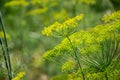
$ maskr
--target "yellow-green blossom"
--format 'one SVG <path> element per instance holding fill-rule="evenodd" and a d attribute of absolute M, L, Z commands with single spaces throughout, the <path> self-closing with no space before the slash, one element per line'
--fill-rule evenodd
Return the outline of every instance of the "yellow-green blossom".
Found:
<path fill-rule="evenodd" d="M 64 72 L 71 71 L 75 69 L 75 61 L 73 60 L 68 60 L 70 61 L 65 62 L 62 67 L 62 72 Z"/>
<path fill-rule="evenodd" d="M 113 21 L 111 20 L 117 21 L 115 20 L 120 20 L 120 11 L 115 11 L 117 12 L 113 12 L 113 13 L 109 15 L 107 14 L 106 16 L 106 13 L 102 19 L 103 20 L 106 22 Z"/>
<path fill-rule="evenodd" d="M 16 75 L 17 76 L 12 79 L 13 80 L 20 80 L 25 76 L 25 72 L 20 72 Z"/>
<path fill-rule="evenodd" d="M 69 36 L 70 39 L 72 43 L 75 48 L 77 47 L 80 51 L 81 54 L 92 53 L 97 52 L 95 51 L 99 52 L 98 51 L 100 52 L 101 51 L 100 44 L 100 43 L 105 41 L 106 40 L 110 39 L 114 41 L 115 39 L 116 38 L 118 37 L 115 37 L 120 35 L 117 33 L 119 29 L 120 31 L 120 25 L 119 27 L 120 22 L 119 21 L 115 21 L 115 22 L 104 24 L 99 25 L 92 29 L 88 31 L 80 31 L 76 32 Z M 57 57 L 67 52 L 68 53 L 72 53 L 71 46 L 68 40 L 66 39 L 68 38 L 66 38 L 62 40 L 62 42 L 53 49 L 51 50 L 53 51 L 48 51 L 48 52 L 44 54 L 46 59 L 49 57 L 49 59 L 57 56 Z M 45 35 L 47 32 L 47 35 L 51 35 L 53 34 L 52 30 L 56 28 L 54 27 L 58 26 L 56 25 L 61 26 L 61 24 L 60 23 L 56 23 L 52 25 L 49 28 L 45 28 L 44 31 Z M 63 23 L 65 24 L 69 22 L 67 22 L 67 21 Z M 56 32 L 57 30 L 57 29 L 60 30 L 57 27 Z M 61 28 L 64 29 L 64 27 Z M 71 22 L 73 21 L 68 21 Z"/>
<path fill-rule="evenodd" d="M 14 1 L 7 2 L 5 5 L 5 7 L 13 6 L 17 6 L 22 5 L 20 6 L 25 6 L 25 7 L 29 5 L 29 3 L 27 1 L 23 0 L 12 0 Z"/>
<path fill-rule="evenodd" d="M 55 23 L 49 26 L 50 27 L 45 27 L 43 31 L 42 32 L 43 35 L 49 36 L 53 35 L 53 32 L 52 32 L 56 27 L 60 27 L 61 24 L 57 22 L 55 22 Z"/>
<path fill-rule="evenodd" d="M 81 14 L 73 18 L 67 20 L 61 24 L 61 23 L 56 22 L 53 24 L 47 27 L 46 26 L 42 32 L 43 35 L 50 36 L 67 36 L 73 33 L 78 25 L 78 21 L 79 21 L 83 18 L 83 14 Z"/>
<path fill-rule="evenodd" d="M 47 8 L 39 8 L 41 9 L 37 8 L 39 9 L 35 9 L 28 12 L 27 15 L 33 15 L 45 13 L 47 10 Z"/>
<path fill-rule="evenodd" d="M 73 44 L 74 48 L 77 49 L 78 53 L 83 56 L 86 56 L 86 57 L 79 58 L 82 60 L 87 61 L 88 61 L 88 62 L 88 63 L 92 65 L 91 62 L 96 64 L 98 66 L 99 64 L 101 70 L 101 67 L 104 71 L 105 67 L 101 63 L 96 61 L 96 59 L 91 56 L 94 59 L 90 60 L 88 56 L 86 55 L 90 55 L 93 54 L 98 55 L 99 58 L 100 56 L 104 51 L 104 53 L 109 52 L 108 46 L 113 45 L 117 45 L 115 44 L 119 41 L 118 40 L 120 41 L 119 37 L 120 33 L 119 35 L 120 27 L 120 21 L 116 20 L 118 21 L 113 21 L 112 23 L 108 23 L 99 25 L 92 29 L 87 31 L 80 31 L 76 32 L 69 36 L 70 39 L 72 44 Z M 56 57 L 57 59 L 62 56 L 67 59 L 69 57 L 66 57 L 62 54 L 68 55 L 68 56 L 72 54 L 73 52 L 72 48 L 71 50 L 71 45 L 67 38 L 64 38 L 61 43 L 56 46 L 56 47 L 51 50 L 47 52 L 43 55 L 45 59 L 52 60 L 50 59 L 54 60 Z M 52 25 L 51 30 L 50 29 L 49 34 L 50 32 L 53 36 L 53 34 L 52 30 L 55 29 L 57 33 L 58 31 L 59 33 L 59 31 L 61 27 L 61 25 L 65 24 L 65 25 L 69 22 L 73 22 L 71 21 L 66 21 L 62 24 L 58 23 L 60 27 L 59 28 L 55 28 L 57 27 Z M 63 72 L 64 71 L 66 70 L 64 66 L 62 68 Z M 103 48 L 107 47 L 107 48 L 106 50 L 105 48 L 106 52 L 104 50 L 103 49 Z M 62 27 L 63 31 L 65 27 Z M 96 76 L 96 74 L 92 75 L 95 76 Z M 47 33 L 48 31 L 47 29 L 46 31 Z M 73 57 L 72 55 L 72 59 L 74 59 Z M 91 61 L 89 62 L 88 59 L 89 60 Z M 68 67 L 67 69 L 69 69 Z M 67 63 L 66 64 L 67 66 Z"/>
<path fill-rule="evenodd" d="M 46 51 L 42 57 L 46 60 L 51 60 L 58 57 L 62 55 L 69 50 L 71 53 L 71 48 L 68 43 L 61 42 L 63 43 L 59 44 L 55 47 L 53 48 L 55 49 L 49 50 L 47 52 Z"/>

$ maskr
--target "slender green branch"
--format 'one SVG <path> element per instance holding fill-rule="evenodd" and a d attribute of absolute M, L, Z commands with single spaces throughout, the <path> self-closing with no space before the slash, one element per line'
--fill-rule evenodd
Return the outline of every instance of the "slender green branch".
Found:
<path fill-rule="evenodd" d="M 69 37 L 70 36 L 66 36 L 70 43 L 72 49 L 73 49 L 77 62 L 82 74 L 83 80 L 85 80 L 85 77 L 81 64 L 77 55 L 77 53 Z"/>
<path fill-rule="evenodd" d="M 4 25 L 1 12 L 0 13 L 0 18 L 1 28 L 3 32 L 4 38 L 6 49 L 5 50 L 7 55 L 6 56 L 8 60 L 9 70 L 9 79 L 12 80 L 12 71 L 10 58 L 8 47 L 7 38 L 6 40 L 6 35 L 4 27 Z M 2 42 L 2 44 L 3 44 L 3 43 Z"/>
<path fill-rule="evenodd" d="M 8 75 L 10 74 L 8 60 L 7 62 L 7 57 L 5 51 L 5 50 L 2 39 L 0 39 L 0 43 L 2 48 L 3 54 L 4 59 L 7 70 L 8 76 L 9 76 L 9 80 L 12 78 Z"/>

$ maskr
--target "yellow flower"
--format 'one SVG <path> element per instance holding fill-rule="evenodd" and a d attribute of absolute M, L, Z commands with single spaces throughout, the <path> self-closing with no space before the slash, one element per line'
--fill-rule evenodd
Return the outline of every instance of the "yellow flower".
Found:
<path fill-rule="evenodd" d="M 33 15 L 45 13 L 48 9 L 46 8 L 37 8 L 39 9 L 35 9 L 28 12 L 27 15 Z"/>
<path fill-rule="evenodd" d="M 45 27 L 43 31 L 42 32 L 43 35 L 49 36 L 53 35 L 53 32 L 51 32 L 55 29 L 57 28 L 55 27 L 59 27 L 61 24 L 57 22 L 55 22 L 55 23 L 49 26 L 50 27 Z"/>
<path fill-rule="evenodd" d="M 63 36 L 61 37 L 67 36 L 73 33 L 78 25 L 78 21 L 79 21 L 83 18 L 83 14 L 81 14 L 73 18 L 67 20 L 61 24 L 61 23 L 56 22 L 53 24 L 47 27 L 46 26 L 42 32 L 43 35 L 50 36 Z"/>
<path fill-rule="evenodd" d="M 114 20 L 112 21 L 120 20 L 120 11 L 115 11 L 117 12 L 112 12 L 114 13 L 107 15 L 109 14 L 105 15 L 104 16 L 102 19 L 103 21 L 108 22 Z"/>
<path fill-rule="evenodd" d="M 67 62 L 63 64 L 62 68 L 62 72 L 70 71 L 74 70 L 75 66 L 75 61 L 74 60 L 71 60 L 67 61 Z"/>
<path fill-rule="evenodd" d="M 11 80 L 21 80 L 21 77 L 22 79 L 25 74 L 25 72 L 19 72 L 16 77 L 15 77 Z"/>
<path fill-rule="evenodd" d="M 14 6 L 19 6 L 20 5 L 25 7 L 29 5 L 29 3 L 23 0 L 18 0 L 20 1 L 15 0 L 13 1 L 7 2 L 5 5 L 5 7 Z"/>

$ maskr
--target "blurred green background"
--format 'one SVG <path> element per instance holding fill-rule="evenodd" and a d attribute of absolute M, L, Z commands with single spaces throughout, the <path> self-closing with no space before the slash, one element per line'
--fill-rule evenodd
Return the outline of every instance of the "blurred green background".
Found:
<path fill-rule="evenodd" d="M 26 73 L 25 80 L 47 80 L 49 79 L 46 79 L 59 74 L 62 74 L 59 67 L 60 66 L 53 63 L 47 62 L 43 62 L 42 58 L 41 57 L 44 52 L 50 49 L 51 49 L 60 42 L 60 38 L 50 37 L 46 37 L 41 34 L 41 30 L 42 31 L 44 27 L 48 26 L 53 23 L 57 21 L 59 22 L 63 22 L 69 18 L 73 17 L 79 14 L 83 13 L 85 16 L 80 25 L 79 24 L 79 29 L 85 29 L 83 30 L 89 29 L 102 22 L 101 19 L 102 16 L 107 13 L 108 14 L 112 12 L 120 9 L 120 0 L 0 0 L 0 10 L 2 13 L 6 30 L 6 31 L 9 36 L 8 40 L 10 53 L 12 65 L 13 75 L 21 71 L 25 71 Z M 0 66 L 0 74 L 2 73 L 6 73 L 6 71 L 5 66 Z M 2 55 L 0 52 L 0 64 L 2 65 L 3 63 Z M 0 76 L 0 80 L 5 79 L 5 76 Z"/>

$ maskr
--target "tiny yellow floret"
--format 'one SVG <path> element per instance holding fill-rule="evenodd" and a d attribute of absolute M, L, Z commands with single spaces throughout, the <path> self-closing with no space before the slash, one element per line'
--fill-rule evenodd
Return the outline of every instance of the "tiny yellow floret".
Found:
<path fill-rule="evenodd" d="M 25 72 L 19 72 L 16 77 L 15 77 L 11 80 L 21 80 L 25 74 Z"/>
<path fill-rule="evenodd" d="M 81 14 L 73 18 L 71 18 L 62 23 L 56 22 L 53 24 L 47 27 L 46 26 L 42 32 L 43 35 L 50 36 L 63 36 L 61 37 L 67 36 L 73 33 L 78 25 L 78 21 L 79 21 L 83 18 L 83 14 Z"/>

